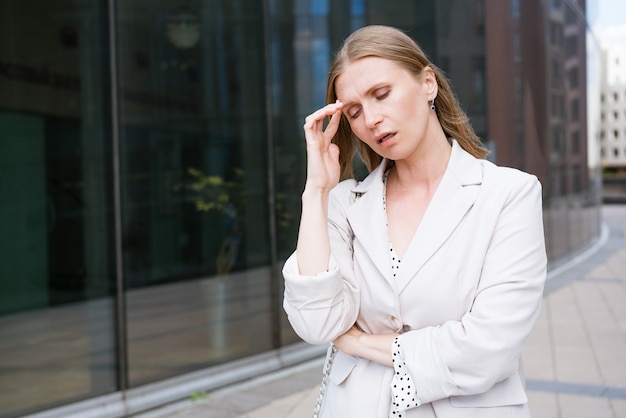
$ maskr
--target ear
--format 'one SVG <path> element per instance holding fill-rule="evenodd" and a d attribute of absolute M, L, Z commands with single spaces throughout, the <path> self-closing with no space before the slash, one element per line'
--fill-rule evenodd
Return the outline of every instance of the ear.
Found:
<path fill-rule="evenodd" d="M 438 84 L 435 71 L 429 66 L 423 68 L 422 73 L 422 80 L 426 89 L 426 93 L 430 100 L 434 100 L 437 96 L 438 90 Z"/>

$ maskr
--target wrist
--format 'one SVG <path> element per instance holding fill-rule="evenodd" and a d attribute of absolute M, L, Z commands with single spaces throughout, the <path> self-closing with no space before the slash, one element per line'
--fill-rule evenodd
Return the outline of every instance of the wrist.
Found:
<path fill-rule="evenodd" d="M 341 350 L 346 354 L 357 357 L 364 357 L 364 353 L 359 350 L 359 347 L 362 347 L 362 343 L 360 340 L 361 336 L 352 334 L 345 334 Z"/>
<path fill-rule="evenodd" d="M 325 202 L 328 200 L 330 189 L 323 189 L 309 186 L 305 186 L 305 188 L 302 194 L 302 198 L 303 202 L 308 201 L 320 201 Z"/>

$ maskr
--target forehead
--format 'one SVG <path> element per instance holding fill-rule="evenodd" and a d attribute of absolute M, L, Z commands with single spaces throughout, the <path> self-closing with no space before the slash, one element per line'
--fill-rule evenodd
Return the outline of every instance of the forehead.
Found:
<path fill-rule="evenodd" d="M 364 95 L 371 89 L 376 87 L 377 85 L 389 83 L 393 81 L 398 82 L 410 74 L 407 70 L 398 63 L 394 61 L 378 57 L 364 57 L 349 63 L 335 81 L 335 89 L 337 97 L 343 101 L 354 95 Z"/>

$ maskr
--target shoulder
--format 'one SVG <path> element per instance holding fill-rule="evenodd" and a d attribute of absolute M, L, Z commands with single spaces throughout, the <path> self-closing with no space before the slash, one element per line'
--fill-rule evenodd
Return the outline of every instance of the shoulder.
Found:
<path fill-rule="evenodd" d="M 497 165 L 490 161 L 486 160 L 480 160 L 483 167 L 484 181 L 491 183 L 495 183 L 508 184 L 512 183 L 516 184 L 537 183 L 539 182 L 536 176 L 516 168 L 501 166 Z"/>
<path fill-rule="evenodd" d="M 507 201 L 523 195 L 533 195 L 536 197 L 541 197 L 542 191 L 542 187 L 540 182 L 536 176 L 518 169 L 509 167 L 499 166 L 487 160 L 482 160 L 483 172 L 483 186 L 491 192 L 498 193 L 504 196 L 508 196 Z"/>
<path fill-rule="evenodd" d="M 457 178 L 460 184 L 465 186 L 476 185 L 480 185 L 491 192 L 495 192 L 500 190 L 504 193 L 520 189 L 529 188 L 541 188 L 538 178 L 533 175 L 515 168 L 500 166 L 486 159 L 479 159 L 466 152 L 457 142 L 453 140 L 453 148 L 449 167 L 451 174 Z"/>

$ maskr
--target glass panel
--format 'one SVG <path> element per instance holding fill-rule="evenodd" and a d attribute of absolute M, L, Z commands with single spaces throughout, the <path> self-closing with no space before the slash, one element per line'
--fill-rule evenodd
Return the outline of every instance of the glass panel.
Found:
<path fill-rule="evenodd" d="M 585 40 L 587 36 L 585 22 L 577 17 L 585 14 L 578 2 L 563 2 L 564 14 L 549 14 L 548 20 L 557 31 L 555 36 L 564 41 L 545 50 L 546 59 L 554 68 L 548 75 L 549 82 L 557 100 L 551 112 L 547 114 L 554 149 L 549 158 L 549 181 L 546 188 L 544 219 L 548 254 L 551 262 L 556 263 L 588 245 L 599 235 L 600 221 L 600 170 L 595 140 L 597 136 L 596 115 L 586 112 L 598 108 L 595 97 L 599 97 L 599 81 L 594 62 L 586 57 L 598 57 L 592 41 L 587 46 Z M 596 74 L 588 78 L 586 83 L 582 81 L 587 77 L 587 68 Z M 528 60 L 537 55 L 537 51 L 529 52 Z M 573 58 L 564 61 L 563 57 Z"/>
<path fill-rule="evenodd" d="M 302 128 L 305 110 L 300 108 L 298 98 L 310 100 L 311 95 L 299 85 L 296 58 L 301 50 L 310 48 L 295 41 L 299 29 L 295 22 L 304 19 L 305 12 L 299 9 L 298 17 L 294 18 L 295 6 L 293 0 L 277 0 L 270 2 L 270 43 L 269 47 L 270 73 L 269 77 L 272 108 L 271 116 L 276 198 L 276 218 L 278 258 L 284 261 L 294 249 L 299 224 L 301 204 L 301 196 L 306 165 L 304 139 Z M 279 311 L 281 344 L 287 344 L 299 341 L 281 308 Z M 282 276 L 277 278 L 279 284 L 277 293 L 281 298 L 284 290 Z"/>
<path fill-rule="evenodd" d="M 127 284 L 129 382 L 133 386 L 270 349 L 272 344 L 270 249 L 268 189 L 264 40 L 261 2 L 228 2 L 211 0 L 179 1 L 138 0 L 118 3 L 118 28 L 120 71 L 124 277 Z"/>
<path fill-rule="evenodd" d="M 485 42 L 483 1 L 460 2 L 445 0 L 436 2 L 431 17 L 436 24 L 432 31 L 438 37 L 425 43 L 426 39 L 433 38 L 433 34 L 428 34 L 421 39 L 416 38 L 427 54 L 435 64 L 443 68 L 450 80 L 464 110 L 472 121 L 473 126 L 478 136 L 486 140 L 486 115 L 485 94 L 487 81 L 485 71 Z"/>
<path fill-rule="evenodd" d="M 331 50 L 331 41 L 328 27 L 329 7 L 337 8 L 337 16 L 345 17 L 345 8 L 349 5 L 341 2 L 317 2 L 309 0 L 278 0 L 270 3 L 270 66 L 271 72 L 273 149 L 275 162 L 275 185 L 277 192 L 277 209 L 276 216 L 279 258 L 284 259 L 294 250 L 300 215 L 300 199 L 305 177 L 306 159 L 304 138 L 302 127 L 305 116 L 325 104 L 325 86 Z"/>
<path fill-rule="evenodd" d="M 0 242 L 0 417 L 9 417 L 110 392 L 116 389 L 114 351 L 114 275 L 112 230 L 109 110 L 107 10 L 98 2 L 61 0 L 53 1 L 0 1 L 0 176 L 0 229 L 3 233 Z"/>

